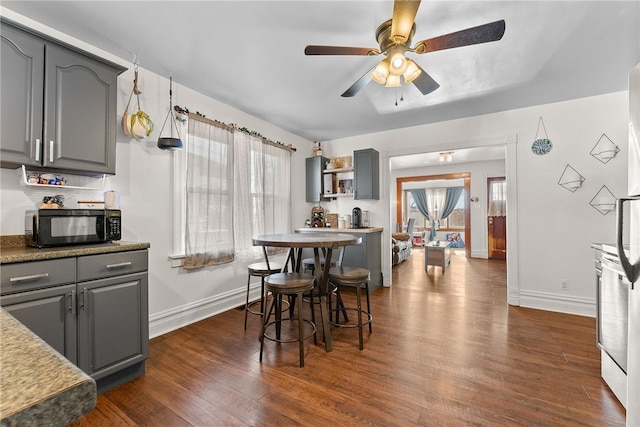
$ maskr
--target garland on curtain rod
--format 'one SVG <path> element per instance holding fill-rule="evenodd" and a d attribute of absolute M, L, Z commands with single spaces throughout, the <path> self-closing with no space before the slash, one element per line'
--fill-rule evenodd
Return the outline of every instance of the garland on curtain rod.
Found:
<path fill-rule="evenodd" d="M 236 124 L 229 124 L 213 119 L 209 119 L 203 114 L 197 111 L 194 113 L 189 112 L 188 108 L 183 108 L 176 105 L 173 109 L 177 112 L 176 119 L 182 123 L 187 122 L 183 115 L 187 115 L 189 118 L 210 124 L 214 126 L 232 131 L 239 131 L 258 138 L 261 138 L 263 143 L 267 144 L 293 152 L 298 150 L 290 144 L 286 145 L 279 141 L 274 141 L 267 138 L 255 131 L 252 131 L 245 127 L 240 127 Z"/>

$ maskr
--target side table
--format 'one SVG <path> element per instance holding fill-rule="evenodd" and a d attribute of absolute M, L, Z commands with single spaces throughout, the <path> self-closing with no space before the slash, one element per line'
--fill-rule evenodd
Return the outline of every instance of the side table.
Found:
<path fill-rule="evenodd" d="M 434 266 L 440 266 L 442 269 L 442 273 L 445 273 L 446 267 L 450 265 L 450 251 L 449 242 L 439 241 L 432 241 L 425 245 L 425 271 L 430 265 Z"/>

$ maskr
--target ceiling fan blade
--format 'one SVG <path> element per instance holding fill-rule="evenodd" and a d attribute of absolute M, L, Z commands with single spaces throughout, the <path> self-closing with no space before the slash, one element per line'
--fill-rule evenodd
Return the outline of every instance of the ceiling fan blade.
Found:
<path fill-rule="evenodd" d="M 404 43 L 409 39 L 418 9 L 420 5 L 420 0 L 395 0 L 392 20 L 391 35 L 391 40 L 397 40 L 402 43 Z"/>
<path fill-rule="evenodd" d="M 379 49 L 375 48 L 356 47 L 338 46 L 327 46 L 313 45 L 309 45 L 305 47 L 305 55 L 361 55 L 365 56 L 372 55 L 377 55 L 381 53 Z"/>
<path fill-rule="evenodd" d="M 440 86 L 426 71 L 416 64 L 421 71 L 420 75 L 412 82 L 420 91 L 424 95 L 432 92 L 439 88 Z"/>
<path fill-rule="evenodd" d="M 375 66 L 361 77 L 340 96 L 345 97 L 352 97 L 356 95 L 364 86 L 372 80 L 371 73 L 375 67 Z"/>
<path fill-rule="evenodd" d="M 478 26 L 417 42 L 414 49 L 416 53 L 421 54 L 441 50 L 483 43 L 500 40 L 503 36 L 505 31 L 505 20 L 501 20 Z"/>

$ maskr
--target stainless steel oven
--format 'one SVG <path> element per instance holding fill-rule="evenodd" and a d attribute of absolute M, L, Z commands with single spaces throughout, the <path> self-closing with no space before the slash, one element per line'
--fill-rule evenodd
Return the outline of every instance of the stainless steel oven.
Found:
<path fill-rule="evenodd" d="M 597 288 L 597 344 L 601 350 L 602 366 L 602 377 L 620 401 L 626 407 L 627 366 L 629 304 L 630 283 L 627 279 L 617 254 L 615 246 L 611 245 L 602 245 L 602 249 L 597 252 L 596 269 L 598 275 Z"/>

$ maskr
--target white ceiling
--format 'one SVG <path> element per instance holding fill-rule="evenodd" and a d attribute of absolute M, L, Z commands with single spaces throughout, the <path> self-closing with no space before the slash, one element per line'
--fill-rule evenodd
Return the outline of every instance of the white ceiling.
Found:
<path fill-rule="evenodd" d="M 424 96 L 411 84 L 398 90 L 370 82 L 353 99 L 339 96 L 382 58 L 378 56 L 304 56 L 304 47 L 309 44 L 377 47 L 374 30 L 392 15 L 393 1 L 13 1 L 1 0 L 4 7 L 132 62 L 136 53 L 141 67 L 165 76 L 172 72 L 175 81 L 310 140 L 325 141 L 344 137 L 625 90 L 629 70 L 640 61 L 640 1 L 422 1 L 417 14 L 414 42 L 501 19 L 506 21 L 506 33 L 501 41 L 418 55 L 408 54 L 440 84 L 439 90 Z M 209 117 L 215 117 L 215 112 L 206 112 Z"/>

